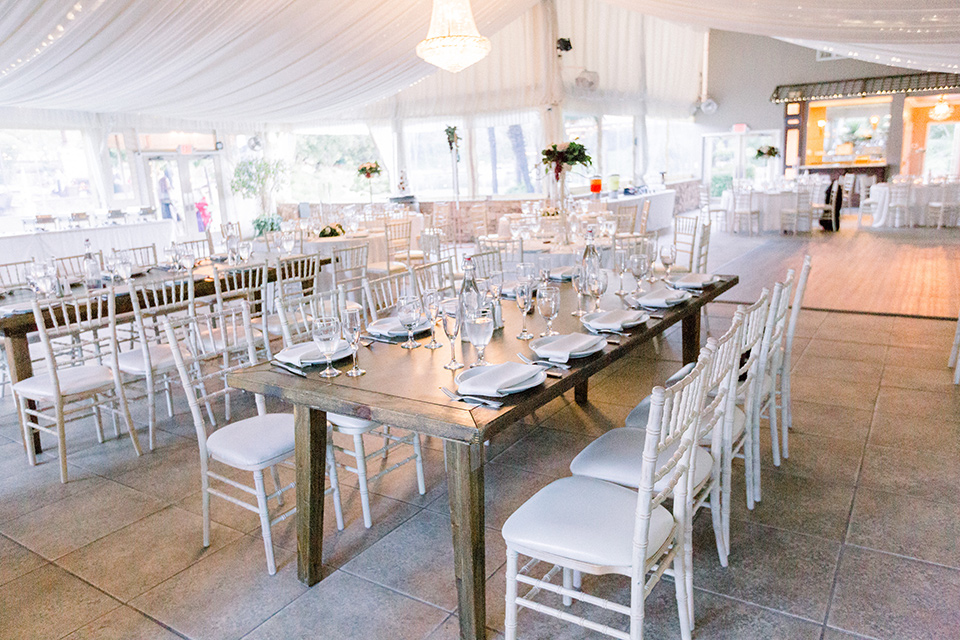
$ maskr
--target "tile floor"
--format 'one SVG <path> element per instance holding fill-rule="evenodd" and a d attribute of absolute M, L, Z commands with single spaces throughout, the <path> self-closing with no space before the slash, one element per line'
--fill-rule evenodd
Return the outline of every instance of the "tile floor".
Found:
<path fill-rule="evenodd" d="M 9 397 L 0 406 L 0 638 L 212 639 L 319 638 L 456 639 L 458 630 L 447 502 L 439 441 L 426 441 L 427 495 L 417 495 L 412 466 L 383 478 L 373 486 L 374 528 L 363 529 L 357 492 L 348 474 L 342 475 L 347 530 L 337 533 L 328 508 L 324 548 L 326 578 L 310 590 L 296 580 L 294 528 L 291 519 L 275 528 L 279 573 L 267 576 L 257 516 L 214 499 L 211 547 L 202 549 L 197 448 L 182 402 L 174 419 L 162 421 L 157 451 L 136 460 L 127 439 L 97 444 L 89 429 L 69 434 L 70 484 L 60 485 L 54 456 L 47 452 L 36 469 L 26 465 Z M 742 466 L 736 466 L 730 567 L 718 566 L 709 517 L 701 514 L 695 525 L 696 639 L 960 639 L 960 395 L 944 365 L 953 327 L 948 322 L 804 311 L 795 344 L 795 420 L 790 457 L 777 469 L 769 458 L 769 433 L 764 435 L 763 501 L 751 513 L 742 500 Z M 523 438 L 492 459 L 486 469 L 488 637 L 497 638 L 503 626 L 504 546 L 497 529 L 517 506 L 552 479 L 566 475 L 568 462 L 591 438 L 620 425 L 632 405 L 677 366 L 680 336 L 674 331 L 658 356 L 648 349 L 592 381 L 590 404 L 578 407 L 568 396 L 558 399 L 536 414 Z M 672 585 L 665 580 L 647 600 L 646 638 L 679 638 Z M 519 619 L 520 638 L 592 638 L 601 636 L 524 610 Z M 585 588 L 620 599 L 629 595 L 624 578 L 585 579 Z M 714 332 L 722 330 L 734 306 L 715 304 L 711 321 Z M 617 623 L 608 613 L 597 619 Z"/>

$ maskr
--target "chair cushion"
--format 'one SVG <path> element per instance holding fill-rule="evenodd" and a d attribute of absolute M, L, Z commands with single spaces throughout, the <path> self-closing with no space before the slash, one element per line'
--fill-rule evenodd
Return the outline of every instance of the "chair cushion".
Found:
<path fill-rule="evenodd" d="M 646 434 L 646 429 L 621 428 L 610 431 L 593 441 L 577 455 L 571 463 L 570 470 L 574 475 L 587 476 L 633 488 L 638 488 Z M 698 486 L 710 475 L 713 465 L 713 458 L 707 450 L 699 446 L 695 448 L 694 486 Z M 659 454 L 657 463 L 658 467 L 666 463 L 674 454 L 679 446 L 678 441 Z M 654 490 L 659 492 L 669 484 L 666 477 L 655 483 Z"/>
<path fill-rule="evenodd" d="M 369 263 L 367 269 L 368 273 L 394 273 L 407 270 L 407 266 L 402 263 L 394 261 L 387 262 L 383 261 L 377 262 Z"/>
<path fill-rule="evenodd" d="M 636 491 L 588 477 L 568 477 L 554 481 L 536 493 L 515 511 L 503 525 L 502 534 L 507 544 L 545 552 L 578 561 L 606 567 L 629 567 L 632 562 L 632 544 L 638 496 Z M 652 510 L 647 548 L 647 558 L 652 557 L 668 539 L 675 524 L 672 514 L 659 504 Z"/>
<path fill-rule="evenodd" d="M 361 434 L 366 433 L 380 426 L 379 423 L 355 417 L 332 413 L 328 413 L 327 418 L 328 422 L 335 427 L 337 431 L 346 434 Z"/>
<path fill-rule="evenodd" d="M 281 413 L 274 413 L 248 418 L 223 426 L 207 437 L 207 449 L 213 459 L 236 468 L 250 470 L 261 469 L 293 455 L 295 446 L 293 414 Z"/>
<path fill-rule="evenodd" d="M 136 376 L 145 376 L 147 372 L 147 366 L 139 346 L 131 350 L 123 352 L 118 355 L 118 365 L 121 372 Z M 175 368 L 175 361 L 170 346 L 166 344 L 153 344 L 148 347 L 151 364 L 154 372 Z"/>
<path fill-rule="evenodd" d="M 62 396 L 78 394 L 100 389 L 106 390 L 113 388 L 114 382 L 111 369 L 107 366 L 90 364 L 74 367 L 63 367 L 58 369 L 57 373 Z M 13 390 L 25 398 L 51 400 L 55 397 L 53 386 L 48 374 L 44 372 L 21 381 L 13 385 Z"/>
<path fill-rule="evenodd" d="M 356 309 L 363 310 L 363 306 L 359 303 L 355 301 L 351 300 L 344 301 L 344 309 Z"/>
<path fill-rule="evenodd" d="M 280 319 L 277 314 L 271 314 L 267 317 L 266 326 L 266 331 L 268 335 L 274 336 L 278 336 L 282 335 L 282 327 Z M 251 325 L 254 330 L 262 332 L 263 330 L 264 322 L 262 317 L 251 320 Z"/>

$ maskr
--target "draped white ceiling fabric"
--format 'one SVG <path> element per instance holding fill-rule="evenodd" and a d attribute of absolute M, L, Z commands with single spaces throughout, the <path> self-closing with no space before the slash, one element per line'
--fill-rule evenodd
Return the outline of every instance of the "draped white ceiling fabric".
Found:
<path fill-rule="evenodd" d="M 382 0 L 375 2 L 319 0 L 0 0 L 0 105 L 100 113 L 108 112 L 215 121 L 237 120 L 270 123 L 293 123 L 318 120 L 325 114 L 361 106 L 394 93 L 434 72 L 436 68 L 417 58 L 413 49 L 428 31 L 432 0 Z M 478 26 L 483 33 L 495 33 L 536 4 L 536 0 L 474 0 L 473 5 Z"/>
<path fill-rule="evenodd" d="M 921 70 L 954 73 L 960 72 L 960 44 L 924 44 L 906 45 L 902 44 L 840 43 L 782 38 L 782 40 L 798 45 L 868 62 Z"/>

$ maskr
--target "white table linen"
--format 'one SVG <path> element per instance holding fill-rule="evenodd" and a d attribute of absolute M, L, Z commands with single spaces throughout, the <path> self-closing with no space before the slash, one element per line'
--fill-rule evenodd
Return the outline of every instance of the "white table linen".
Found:
<path fill-rule="evenodd" d="M 159 260 L 163 259 L 162 250 L 170 243 L 174 236 L 174 222 L 170 220 L 161 220 L 85 228 L 50 231 L 41 231 L 0 236 L 0 253 L 3 257 L 2 262 L 12 262 L 26 260 L 32 257 L 38 260 L 50 257 L 62 257 L 82 254 L 84 250 L 84 241 L 89 238 L 93 248 L 108 253 L 113 249 L 126 249 L 154 244 L 157 248 Z"/>

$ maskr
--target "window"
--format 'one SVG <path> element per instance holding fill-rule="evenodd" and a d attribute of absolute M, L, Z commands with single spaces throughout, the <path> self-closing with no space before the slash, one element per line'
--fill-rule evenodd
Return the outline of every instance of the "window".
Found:
<path fill-rule="evenodd" d="M 133 183 L 132 158 L 126 147 L 124 135 L 119 133 L 109 135 L 107 144 L 112 179 L 109 198 L 113 206 L 132 203 L 136 197 Z"/>
<path fill-rule="evenodd" d="M 403 128 L 403 138 L 406 154 L 406 164 L 410 191 L 420 199 L 435 198 L 450 198 L 453 194 L 453 173 L 450 150 L 447 141 L 445 129 L 450 126 L 457 126 L 459 136 L 464 139 L 462 122 L 455 118 L 443 120 L 430 120 L 408 121 Z M 461 196 L 465 195 L 469 188 L 467 181 L 468 172 L 465 140 L 460 140 L 460 162 L 458 166 Z"/>
<path fill-rule="evenodd" d="M 700 176 L 701 158 L 701 137 L 692 119 L 675 120 L 647 118 L 646 126 L 648 150 L 648 165 L 645 170 L 644 180 L 648 183 L 660 183 L 662 173 L 668 180 Z"/>
<path fill-rule="evenodd" d="M 930 123 L 927 128 L 926 149 L 924 161 L 924 171 L 929 176 L 956 176 L 958 167 L 958 155 L 960 155 L 960 138 L 957 134 L 957 122 L 944 122 L 942 123 Z"/>
<path fill-rule="evenodd" d="M 603 154 L 602 163 L 604 179 L 613 174 L 619 175 L 621 185 L 632 182 L 634 174 L 634 118 L 630 116 L 621 116 L 603 115 L 602 120 L 602 148 Z M 599 166 L 595 163 L 596 173 L 600 173 Z"/>
<path fill-rule="evenodd" d="M 316 133 L 301 133 L 295 135 L 295 154 L 290 173 L 290 193 L 292 200 L 306 202 L 368 202 L 372 190 L 373 197 L 381 200 L 390 195 L 390 179 L 373 139 L 366 126 L 335 128 Z M 372 161 L 380 162 L 382 173 L 369 179 L 359 175 L 357 169 L 359 165 Z"/>
<path fill-rule="evenodd" d="M 541 191 L 540 178 L 543 169 L 540 161 L 542 145 L 539 120 L 534 113 L 513 124 L 485 123 L 480 119 L 475 123 L 473 131 L 473 145 L 477 172 L 475 189 L 477 196 L 534 194 Z"/>
<path fill-rule="evenodd" d="M 181 151 L 188 153 L 199 151 L 213 151 L 216 147 L 216 137 L 213 133 L 195 132 L 184 132 L 174 131 L 172 132 L 148 133 L 139 133 L 139 141 L 141 149 L 145 151 L 168 151 L 172 152 Z"/>
<path fill-rule="evenodd" d="M 583 187 L 589 187 L 589 179 L 592 174 L 600 173 L 603 169 L 603 161 L 599 153 L 599 118 L 595 116 L 568 116 L 564 115 L 564 126 L 566 138 L 571 141 L 576 141 L 586 147 L 586 153 L 593 159 L 593 163 L 589 168 L 578 167 L 569 172 L 567 179 L 567 187 L 572 190 Z"/>
<path fill-rule="evenodd" d="M 89 210 L 98 206 L 97 198 L 91 185 L 91 173 L 82 133 L 77 130 L 0 130 L 0 215 L 28 217 L 40 214 L 60 215 L 72 212 Z"/>

